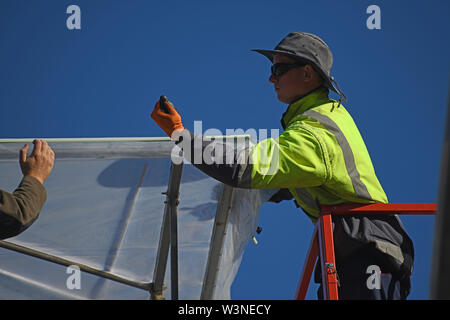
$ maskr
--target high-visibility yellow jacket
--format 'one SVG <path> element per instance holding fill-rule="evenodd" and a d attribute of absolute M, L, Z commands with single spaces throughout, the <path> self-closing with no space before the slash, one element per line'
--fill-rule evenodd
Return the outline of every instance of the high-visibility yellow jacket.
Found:
<path fill-rule="evenodd" d="M 222 150 L 222 159 L 220 154 L 214 154 L 214 161 L 199 161 L 206 150 L 211 148 L 211 141 L 204 141 L 201 135 L 194 136 L 187 130 L 183 131 L 181 140 L 178 144 L 184 151 L 184 157 L 205 173 L 228 185 L 241 188 L 263 188 L 280 189 L 280 194 L 288 189 L 292 197 L 281 196 L 281 200 L 294 197 L 296 202 L 315 224 L 320 210 L 320 205 L 328 204 L 389 202 L 376 176 L 368 151 L 357 127 L 344 106 L 328 97 L 328 88 L 319 88 L 290 104 L 282 119 L 284 130 L 278 138 L 268 138 L 242 152 L 226 143 L 216 150 Z M 402 270 L 407 277 L 412 271 L 414 252 L 413 245 L 398 216 L 345 216 L 333 216 L 336 258 L 343 259 L 366 244 L 384 253 L 395 271 Z M 233 161 L 224 158 L 234 153 Z"/>
<path fill-rule="evenodd" d="M 381 202 L 387 204 L 387 198 L 376 176 L 369 154 L 359 131 L 352 118 L 343 105 L 338 106 L 337 102 L 328 98 L 328 90 L 323 87 L 315 91 L 291 104 L 281 120 L 285 129 L 278 139 L 270 138 L 260 142 L 252 149 L 250 161 L 252 165 L 250 188 L 288 188 L 298 203 L 314 222 L 320 211 L 320 205 L 327 204 L 336 204 L 348 202 L 367 203 Z M 264 174 L 270 170 L 275 174 Z"/>

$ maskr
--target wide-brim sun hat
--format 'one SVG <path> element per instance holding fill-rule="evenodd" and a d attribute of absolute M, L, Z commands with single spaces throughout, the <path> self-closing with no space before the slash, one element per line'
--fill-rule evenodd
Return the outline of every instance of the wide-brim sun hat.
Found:
<path fill-rule="evenodd" d="M 331 70 L 333 63 L 333 59 L 332 52 L 324 41 L 316 35 L 310 33 L 300 32 L 292 32 L 285 36 L 281 41 L 273 50 L 261 49 L 255 49 L 251 50 L 266 56 L 273 64 L 274 55 L 278 54 L 288 56 L 292 58 L 310 63 L 324 80 L 324 86 L 334 91 L 340 96 L 340 100 L 346 100 L 345 96 L 340 89 L 335 79 L 331 75 Z"/>

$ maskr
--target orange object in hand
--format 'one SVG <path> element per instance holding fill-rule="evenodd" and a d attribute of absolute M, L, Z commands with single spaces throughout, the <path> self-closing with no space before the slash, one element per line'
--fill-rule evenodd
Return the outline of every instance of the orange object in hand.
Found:
<path fill-rule="evenodd" d="M 156 103 L 152 113 L 151 112 L 151 117 L 166 134 L 171 138 L 173 131 L 179 129 L 184 129 L 181 119 L 181 117 L 173 105 L 166 99 L 159 99 Z M 163 104 L 163 108 L 165 111 L 162 110 L 160 105 L 161 101 Z"/>

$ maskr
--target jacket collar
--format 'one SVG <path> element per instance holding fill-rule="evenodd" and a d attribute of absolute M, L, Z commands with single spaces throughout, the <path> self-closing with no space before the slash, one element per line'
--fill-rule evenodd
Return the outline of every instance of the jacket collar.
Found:
<path fill-rule="evenodd" d="M 290 104 L 287 109 L 282 115 L 281 124 L 284 130 L 286 128 L 294 117 L 300 114 L 313 107 L 320 105 L 329 101 L 328 94 L 328 88 L 320 87 L 316 89 L 299 98 Z"/>

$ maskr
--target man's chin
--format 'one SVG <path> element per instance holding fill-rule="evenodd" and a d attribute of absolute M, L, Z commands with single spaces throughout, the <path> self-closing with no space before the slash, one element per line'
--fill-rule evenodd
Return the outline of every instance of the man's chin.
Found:
<path fill-rule="evenodd" d="M 287 99 L 285 98 L 287 97 L 284 97 L 277 92 L 277 98 L 280 102 L 284 103 L 288 103 Z"/>

